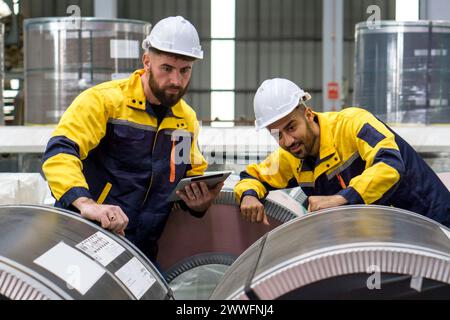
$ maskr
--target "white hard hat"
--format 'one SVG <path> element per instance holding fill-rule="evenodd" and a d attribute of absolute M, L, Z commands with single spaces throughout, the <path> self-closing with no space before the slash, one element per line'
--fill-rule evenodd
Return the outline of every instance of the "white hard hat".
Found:
<path fill-rule="evenodd" d="M 199 59 L 203 59 L 203 52 L 201 48 L 198 34 L 194 26 L 187 20 L 180 16 L 170 17 L 160 20 L 152 29 L 152 30 L 142 44 L 143 49 L 147 50 L 152 47 L 161 51 L 173 53 L 187 56 Z"/>
<path fill-rule="evenodd" d="M 276 79 L 265 80 L 258 89 L 254 98 L 254 110 L 256 119 L 255 124 L 257 130 L 262 129 L 286 116 L 294 110 L 299 105 L 300 101 L 307 101 L 312 97 L 291 81 L 286 79 L 275 78 Z"/>

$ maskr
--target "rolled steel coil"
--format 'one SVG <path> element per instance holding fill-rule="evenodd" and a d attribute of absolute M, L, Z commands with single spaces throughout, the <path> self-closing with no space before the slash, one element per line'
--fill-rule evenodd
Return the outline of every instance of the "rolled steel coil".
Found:
<path fill-rule="evenodd" d="M 243 253 L 227 271 L 211 296 L 212 299 L 360 299 L 417 298 L 450 299 L 450 230 L 444 226 L 421 215 L 391 207 L 358 205 L 328 209 L 290 221 L 267 234 Z"/>

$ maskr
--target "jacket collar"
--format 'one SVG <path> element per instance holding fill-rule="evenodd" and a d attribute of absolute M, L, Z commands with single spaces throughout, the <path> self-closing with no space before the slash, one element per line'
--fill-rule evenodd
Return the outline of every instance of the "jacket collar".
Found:
<path fill-rule="evenodd" d="M 141 77 L 144 73 L 144 69 L 139 69 L 132 74 L 128 80 L 126 90 L 126 102 L 127 106 L 131 108 L 146 111 L 146 98 L 142 84 Z M 185 102 L 181 99 L 177 104 L 171 107 L 167 115 L 171 115 L 172 114 L 176 117 L 182 118 L 184 114 L 182 104 Z"/>
<path fill-rule="evenodd" d="M 314 170 L 314 181 L 322 174 L 334 168 L 340 162 L 340 158 L 335 147 L 335 143 L 332 131 L 334 124 L 327 116 L 327 113 L 323 113 L 313 112 L 318 119 L 320 130 L 320 140 L 319 159 L 317 159 Z"/>
<path fill-rule="evenodd" d="M 313 112 L 314 115 L 318 118 L 320 130 L 320 140 L 319 157 L 318 162 L 324 161 L 332 155 L 336 153 L 335 143 L 332 132 L 332 128 L 334 124 L 328 119 L 325 113 Z"/>

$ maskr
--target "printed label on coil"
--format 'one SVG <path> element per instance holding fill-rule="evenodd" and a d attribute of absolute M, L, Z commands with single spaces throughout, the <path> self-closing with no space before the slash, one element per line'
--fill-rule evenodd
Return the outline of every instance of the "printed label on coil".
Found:
<path fill-rule="evenodd" d="M 104 266 L 106 266 L 119 256 L 119 255 L 125 251 L 123 247 L 111 238 L 105 234 L 99 231 L 83 241 L 76 245 L 76 247 L 90 256 Z"/>
<path fill-rule="evenodd" d="M 156 281 L 156 280 L 152 275 L 138 259 L 134 257 L 114 274 L 124 283 L 124 284 L 132 293 L 137 299 L 140 299 Z"/>

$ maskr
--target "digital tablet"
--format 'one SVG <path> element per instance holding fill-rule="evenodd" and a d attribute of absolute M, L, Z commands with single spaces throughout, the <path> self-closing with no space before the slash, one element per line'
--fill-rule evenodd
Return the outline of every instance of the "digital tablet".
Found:
<path fill-rule="evenodd" d="M 174 201 L 181 200 L 176 193 L 179 190 L 184 190 L 185 187 L 193 183 L 197 183 L 204 182 L 208 187 L 210 189 L 217 185 L 217 184 L 226 180 L 228 176 L 233 172 L 231 171 L 208 171 L 210 172 L 205 172 L 205 174 L 201 176 L 190 177 L 182 179 L 178 184 L 174 190 L 170 195 L 168 199 L 170 201 Z"/>

